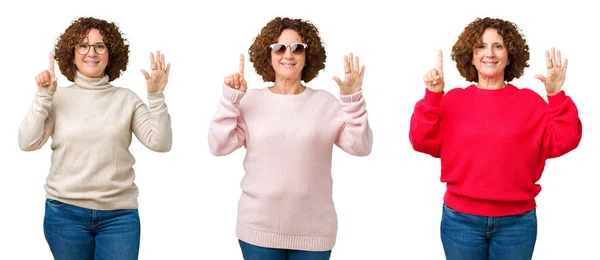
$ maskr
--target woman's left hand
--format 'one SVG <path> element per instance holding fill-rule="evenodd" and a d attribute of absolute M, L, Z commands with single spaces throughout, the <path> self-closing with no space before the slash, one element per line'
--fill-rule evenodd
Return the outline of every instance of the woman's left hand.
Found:
<path fill-rule="evenodd" d="M 349 56 L 345 55 L 344 58 L 344 67 L 345 75 L 343 81 L 334 75 L 333 79 L 339 86 L 341 95 L 350 95 L 356 93 L 361 90 L 363 78 L 364 76 L 365 66 L 360 67 L 359 59 L 358 55 L 355 59 L 355 61 L 352 53 L 350 53 Z"/>
<path fill-rule="evenodd" d="M 540 74 L 535 75 L 535 77 L 544 83 L 548 97 L 554 95 L 560 92 L 562 87 L 565 80 L 565 76 L 567 68 L 568 60 L 566 59 L 564 60 L 564 64 L 561 60 L 561 55 L 560 51 L 555 51 L 554 46 L 550 51 L 546 51 L 545 56 L 546 56 L 547 76 L 544 76 Z"/>
<path fill-rule="evenodd" d="M 170 64 L 165 65 L 164 55 L 157 51 L 156 54 L 156 61 L 153 53 L 150 53 L 150 61 L 152 70 L 150 74 L 143 69 L 141 70 L 146 80 L 148 93 L 152 93 L 164 90 L 167 84 L 170 70 Z"/>

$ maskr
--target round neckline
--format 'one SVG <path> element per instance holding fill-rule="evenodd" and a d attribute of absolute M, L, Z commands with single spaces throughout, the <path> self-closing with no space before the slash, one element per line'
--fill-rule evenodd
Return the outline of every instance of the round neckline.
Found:
<path fill-rule="evenodd" d="M 477 85 L 473 84 L 470 87 L 472 90 L 482 94 L 489 95 L 498 95 L 500 96 L 505 95 L 509 95 L 513 93 L 517 90 L 518 90 L 515 86 L 509 83 L 505 85 L 505 87 L 497 89 L 485 89 L 477 87 Z"/>
<path fill-rule="evenodd" d="M 306 96 L 311 89 L 307 86 L 305 86 L 303 91 L 297 94 L 281 94 L 272 92 L 271 89 L 273 87 L 265 87 L 263 92 L 268 96 L 284 99 L 293 99 L 300 98 Z"/>

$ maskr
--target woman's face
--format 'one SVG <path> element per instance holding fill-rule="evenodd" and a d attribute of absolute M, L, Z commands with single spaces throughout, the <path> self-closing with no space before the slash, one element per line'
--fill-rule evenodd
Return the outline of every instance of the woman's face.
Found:
<path fill-rule="evenodd" d="M 488 28 L 484 32 L 481 43 L 474 48 L 472 62 L 478 72 L 480 81 L 482 79 L 504 77 L 504 73 L 505 69 L 508 64 L 508 53 L 502 37 L 497 33 L 497 29 Z"/>
<path fill-rule="evenodd" d="M 301 45 L 292 45 L 296 43 L 302 43 L 302 38 L 294 29 L 285 29 L 279 37 L 277 43 L 284 45 L 280 51 L 271 48 L 271 64 L 275 72 L 275 79 L 278 80 L 284 79 L 301 80 L 302 71 L 305 65 L 306 53 L 306 49 Z M 296 47 L 295 51 L 292 51 L 292 47 Z M 284 47 L 286 51 L 282 51 Z"/>
<path fill-rule="evenodd" d="M 85 76 L 95 78 L 99 78 L 105 76 L 105 70 L 108 64 L 109 53 L 108 52 L 108 48 L 103 41 L 103 38 L 98 29 L 91 29 L 83 40 L 75 46 L 75 53 L 74 62 L 79 72 Z"/>

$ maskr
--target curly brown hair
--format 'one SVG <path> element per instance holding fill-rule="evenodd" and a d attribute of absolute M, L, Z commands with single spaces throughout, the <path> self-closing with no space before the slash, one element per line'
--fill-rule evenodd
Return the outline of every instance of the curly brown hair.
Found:
<path fill-rule="evenodd" d="M 318 30 L 310 21 L 306 21 L 299 19 L 277 17 L 266 24 L 262 29 L 260 33 L 254 40 L 248 51 L 249 55 L 257 74 L 261 75 L 265 82 L 275 82 L 275 73 L 271 63 L 271 53 L 269 46 L 277 41 L 282 32 L 286 29 L 291 29 L 297 32 L 301 37 L 303 42 L 308 45 L 306 52 L 306 62 L 302 72 L 301 81 L 308 82 L 316 77 L 320 70 L 325 68 L 326 53 Z"/>
<path fill-rule="evenodd" d="M 478 82 L 478 73 L 475 67 L 472 63 L 473 56 L 475 48 L 481 43 L 483 35 L 486 29 L 490 28 L 495 29 L 502 38 L 508 53 L 508 63 L 505 69 L 504 76 L 504 81 L 510 81 L 523 75 L 525 67 L 530 67 L 528 63 L 530 56 L 529 47 L 526 41 L 525 37 L 514 23 L 500 19 L 486 17 L 486 18 L 478 18 L 465 27 L 452 49 L 452 60 L 456 61 L 456 66 L 460 73 L 467 81 L 474 82 Z"/>
<path fill-rule="evenodd" d="M 83 40 L 91 29 L 98 29 L 103 38 L 103 42 L 107 44 L 109 58 L 107 66 L 104 73 L 109 76 L 109 81 L 119 78 L 122 72 L 126 71 L 129 55 L 129 45 L 124 34 L 120 32 L 118 27 L 114 22 L 110 23 L 104 20 L 88 17 L 80 17 L 72 22 L 70 26 L 60 35 L 55 44 L 55 59 L 59 66 L 61 72 L 69 81 L 73 81 L 78 67 L 74 64 L 75 50 L 75 46 Z"/>

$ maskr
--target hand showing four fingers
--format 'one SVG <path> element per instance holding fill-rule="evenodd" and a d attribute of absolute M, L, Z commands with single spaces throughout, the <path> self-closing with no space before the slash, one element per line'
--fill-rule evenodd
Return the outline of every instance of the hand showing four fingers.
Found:
<path fill-rule="evenodd" d="M 153 53 L 150 53 L 150 58 L 151 68 L 152 70 L 150 75 L 146 70 L 142 69 L 141 71 L 145 78 L 147 83 L 147 89 L 148 93 L 152 93 L 164 90 L 167 84 L 170 70 L 170 64 L 165 65 L 164 55 L 157 51 L 156 54 L 156 61 Z"/>
<path fill-rule="evenodd" d="M 358 55 L 354 60 L 353 54 L 350 52 L 349 56 L 344 55 L 344 67 L 345 75 L 343 81 L 334 75 L 333 79 L 337 84 L 339 86 L 341 95 L 350 95 L 356 93 L 361 90 L 363 78 L 364 76 L 365 66 L 360 67 L 359 59 Z"/>
<path fill-rule="evenodd" d="M 443 70 L 443 55 L 441 50 L 439 50 L 437 60 L 437 67 L 430 70 L 423 78 L 426 88 L 434 92 L 440 93 L 444 91 L 445 84 Z"/>
<path fill-rule="evenodd" d="M 38 74 L 35 78 L 36 82 L 39 87 L 46 88 L 51 92 L 55 92 L 57 88 L 57 77 L 55 76 L 54 69 L 54 54 L 50 51 L 49 58 L 49 69 L 45 70 Z"/>
<path fill-rule="evenodd" d="M 554 46 L 550 51 L 545 52 L 546 59 L 547 75 L 545 76 L 538 74 L 534 76 L 544 83 L 546 91 L 548 96 L 554 95 L 560 92 L 565 79 L 566 69 L 567 71 L 568 60 L 566 59 L 564 60 L 564 64 L 561 60 L 561 55 L 560 51 L 555 52 Z"/>

